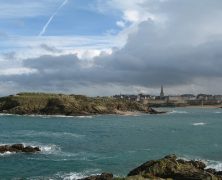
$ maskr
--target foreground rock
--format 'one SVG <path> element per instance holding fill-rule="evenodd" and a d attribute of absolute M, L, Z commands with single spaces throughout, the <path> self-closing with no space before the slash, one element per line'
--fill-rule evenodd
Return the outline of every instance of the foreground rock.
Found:
<path fill-rule="evenodd" d="M 109 173 L 102 173 L 101 175 L 98 175 L 87 177 L 80 180 L 112 180 L 113 178 L 113 174 Z"/>
<path fill-rule="evenodd" d="M 199 161 L 186 161 L 181 159 L 177 159 L 176 155 L 170 155 L 158 160 L 151 160 L 145 163 L 129 172 L 130 173 L 126 176 L 128 177 L 121 178 L 113 177 L 113 175 L 112 174 L 104 173 L 100 175 L 88 177 L 81 180 L 137 180 L 142 180 L 153 179 L 160 180 L 164 179 L 183 180 L 222 180 L 222 173 L 221 171 L 217 171 L 214 169 L 206 169 L 206 165 L 203 162 Z"/>
<path fill-rule="evenodd" d="M 180 159 L 176 159 L 178 158 L 174 155 L 170 155 L 158 160 L 152 160 L 145 163 L 133 170 L 128 174 L 129 178 L 131 176 L 139 175 L 143 177 L 151 178 L 155 178 L 156 177 L 165 179 L 170 178 L 177 180 L 218 180 L 222 179 L 222 176 L 218 175 L 218 171 L 217 173 L 216 170 L 210 170 L 212 171 L 205 170 L 206 166 L 203 162 L 199 161 L 187 161 Z"/>
<path fill-rule="evenodd" d="M 0 153 L 12 152 L 15 153 L 21 152 L 28 153 L 34 153 L 39 152 L 41 151 L 39 147 L 35 147 L 27 146 L 26 147 L 22 144 L 16 144 L 12 145 L 1 145 L 0 148 Z"/>

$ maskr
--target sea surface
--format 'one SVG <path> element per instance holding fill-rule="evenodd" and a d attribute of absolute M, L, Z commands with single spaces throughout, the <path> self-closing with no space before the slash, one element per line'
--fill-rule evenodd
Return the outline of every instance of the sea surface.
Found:
<path fill-rule="evenodd" d="M 42 152 L 35 154 L 9 154 L 11 153 L 0 154 L 0 179 L 41 179 L 45 180 L 50 179 L 62 179 L 66 180 L 77 179 L 88 175 L 97 174 L 104 172 L 112 172 L 116 176 L 124 176 L 132 169 L 145 162 L 152 159 L 157 159 L 169 154 L 176 153 L 180 158 L 191 159 L 200 159 L 206 162 L 208 167 L 212 167 L 222 171 L 222 109 L 184 108 L 166 109 L 170 113 L 159 115 L 149 115 L 125 116 L 111 115 L 76 117 L 50 116 L 30 116 L 0 115 L 0 144 L 7 144 L 22 143 L 26 145 L 37 146 L 41 147 Z"/>

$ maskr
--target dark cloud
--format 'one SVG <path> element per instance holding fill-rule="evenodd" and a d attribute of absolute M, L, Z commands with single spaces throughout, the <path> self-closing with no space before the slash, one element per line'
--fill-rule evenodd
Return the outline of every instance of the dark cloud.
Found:
<path fill-rule="evenodd" d="M 45 50 L 53 53 L 61 53 L 61 50 L 57 49 L 57 48 L 50 46 L 46 44 L 41 44 L 40 47 Z"/>
<path fill-rule="evenodd" d="M 15 59 L 16 55 L 16 53 L 14 52 L 8 52 L 6 53 L 2 53 L 3 58 L 6 60 L 11 60 Z"/>
<path fill-rule="evenodd" d="M 22 86 L 44 89 L 48 89 L 53 88 L 57 90 L 67 90 L 67 88 L 74 87 L 81 85 L 86 87 L 98 85 L 99 86 L 112 84 L 129 86 L 131 85 L 135 86 L 158 87 L 162 84 L 170 86 L 188 86 L 196 83 L 200 87 L 199 91 L 202 91 L 201 86 L 206 88 L 206 80 L 210 80 L 210 87 L 213 84 L 217 85 L 217 92 L 222 90 L 222 86 L 218 86 L 218 80 L 222 78 L 222 73 L 221 69 L 222 65 L 222 27 L 221 23 L 222 11 L 222 2 L 214 0 L 181 0 L 153 1 L 148 2 L 147 9 L 152 13 L 157 14 L 164 18 L 164 22 L 149 20 L 140 24 L 137 31 L 129 36 L 127 43 L 122 49 L 114 51 L 112 55 L 102 55 L 92 60 L 80 60 L 74 55 L 52 56 L 42 56 L 37 58 L 24 60 L 23 67 L 39 70 L 34 74 L 6 77 Z M 57 50 L 42 44 L 42 48 L 55 53 Z"/>

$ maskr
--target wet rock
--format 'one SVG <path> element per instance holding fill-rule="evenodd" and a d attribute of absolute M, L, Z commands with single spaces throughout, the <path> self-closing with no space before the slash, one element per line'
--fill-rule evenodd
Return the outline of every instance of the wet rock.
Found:
<path fill-rule="evenodd" d="M 82 180 L 113 180 L 113 174 L 109 173 L 103 173 L 100 175 L 92 176 L 81 179 Z"/>
<path fill-rule="evenodd" d="M 151 114 L 163 114 L 167 112 L 162 111 L 158 111 L 150 107 L 148 109 L 148 113 Z"/>
<path fill-rule="evenodd" d="M 134 176 L 139 175 L 143 177 L 154 177 L 161 178 L 165 179 L 170 178 L 177 180 L 203 180 L 207 179 L 212 180 L 217 180 L 222 179 L 222 178 L 215 173 L 211 170 L 208 171 L 204 169 L 206 166 L 203 162 L 199 161 L 187 161 L 179 159 L 179 161 L 176 156 L 177 155 L 169 155 L 159 160 L 152 160 L 145 163 L 129 172 L 128 176 Z"/>
<path fill-rule="evenodd" d="M 11 145 L 4 145 L 0 146 L 0 153 L 11 152 L 18 153 L 18 152 L 33 153 L 41 151 L 39 147 L 34 147 L 28 146 L 26 147 L 22 144 L 15 144 Z"/>

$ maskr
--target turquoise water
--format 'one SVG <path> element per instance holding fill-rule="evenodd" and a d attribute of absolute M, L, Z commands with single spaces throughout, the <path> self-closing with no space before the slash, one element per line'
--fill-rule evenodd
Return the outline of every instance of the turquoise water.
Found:
<path fill-rule="evenodd" d="M 23 143 L 27 145 L 41 146 L 42 152 L 38 154 L 6 154 L 0 155 L 0 179 L 17 179 L 21 178 L 34 179 L 75 179 L 83 176 L 105 172 L 112 172 L 118 176 L 126 175 L 129 171 L 147 160 L 160 158 L 168 154 L 176 153 L 179 157 L 205 160 L 209 167 L 213 167 L 222 170 L 222 109 L 200 109 L 178 108 L 176 109 L 168 109 L 170 113 L 162 115 L 119 116 L 115 115 L 80 117 L 21 116 L 5 115 L 0 115 L 0 144 L 4 144 Z"/>

